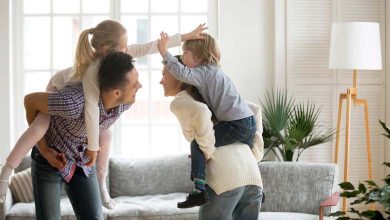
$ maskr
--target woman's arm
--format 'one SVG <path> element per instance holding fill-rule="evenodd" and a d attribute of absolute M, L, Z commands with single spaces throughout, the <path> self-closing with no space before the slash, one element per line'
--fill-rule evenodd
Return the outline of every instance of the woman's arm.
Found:
<path fill-rule="evenodd" d="M 215 150 L 215 138 L 213 126 L 211 119 L 212 114 L 208 107 L 203 103 L 194 100 L 188 97 L 189 98 L 179 98 L 172 101 L 171 106 L 171 110 L 175 115 L 179 121 L 181 125 L 184 134 L 187 140 L 191 141 L 195 139 L 199 145 L 200 148 L 204 154 L 207 161 L 211 156 Z"/>

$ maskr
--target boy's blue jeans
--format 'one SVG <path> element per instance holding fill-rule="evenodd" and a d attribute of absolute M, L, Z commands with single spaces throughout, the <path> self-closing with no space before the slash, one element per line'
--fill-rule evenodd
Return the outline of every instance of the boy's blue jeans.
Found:
<path fill-rule="evenodd" d="M 237 142 L 241 142 L 248 145 L 251 149 L 253 146 L 254 137 L 256 130 L 256 122 L 254 116 L 251 116 L 246 118 L 233 121 L 224 121 L 220 122 L 214 126 L 215 136 L 216 142 L 215 147 L 225 146 Z M 197 178 L 205 180 L 205 167 L 206 161 L 203 153 L 200 149 L 198 144 L 195 139 L 191 143 L 191 179 Z"/>
<path fill-rule="evenodd" d="M 76 168 L 74 175 L 69 183 L 65 183 L 60 175 L 58 170 L 50 166 L 50 165 L 36 149 L 31 152 L 32 162 L 32 177 L 36 214 L 37 219 L 42 220 L 61 220 L 61 210 L 60 205 L 62 189 L 62 184 L 65 184 L 65 189 L 72 204 L 77 220 L 98 220 L 102 219 L 102 211 L 101 202 L 95 167 L 92 168 L 89 177 L 86 177 L 81 168 Z"/>

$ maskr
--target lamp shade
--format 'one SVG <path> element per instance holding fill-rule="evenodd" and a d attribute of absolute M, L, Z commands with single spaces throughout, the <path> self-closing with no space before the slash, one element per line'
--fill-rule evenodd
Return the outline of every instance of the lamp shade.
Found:
<path fill-rule="evenodd" d="M 382 69 L 380 34 L 379 24 L 374 22 L 338 22 L 332 24 L 331 41 L 329 59 L 329 68 L 334 69 L 350 69 L 373 70 L 378 70 Z"/>

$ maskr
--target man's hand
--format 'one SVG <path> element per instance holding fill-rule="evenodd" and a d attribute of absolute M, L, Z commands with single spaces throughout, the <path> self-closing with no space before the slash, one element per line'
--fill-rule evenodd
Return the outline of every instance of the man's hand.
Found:
<path fill-rule="evenodd" d="M 181 35 L 182 42 L 183 41 L 190 40 L 201 39 L 205 39 L 205 37 L 201 35 L 202 32 L 208 29 L 208 27 L 205 27 L 205 23 L 198 25 L 194 30 L 188 33 L 184 34 Z"/>
<path fill-rule="evenodd" d="M 161 32 L 160 35 L 160 39 L 158 39 L 158 44 L 157 46 L 160 53 L 162 57 L 163 58 L 164 58 L 167 52 L 167 50 L 168 46 L 167 46 L 169 41 L 169 37 L 167 33 L 163 32 Z"/>
<path fill-rule="evenodd" d="M 40 147 L 40 152 L 42 155 L 48 162 L 52 167 L 56 168 L 61 171 L 62 170 L 63 170 L 67 162 L 66 161 L 65 155 L 62 153 L 58 153 L 55 149 L 47 147 Z"/>
<path fill-rule="evenodd" d="M 91 167 L 95 164 L 97 157 L 97 155 L 98 151 L 91 151 L 87 149 L 86 149 L 84 154 L 89 158 L 89 160 L 86 164 L 85 162 L 85 166 L 90 167 Z"/>

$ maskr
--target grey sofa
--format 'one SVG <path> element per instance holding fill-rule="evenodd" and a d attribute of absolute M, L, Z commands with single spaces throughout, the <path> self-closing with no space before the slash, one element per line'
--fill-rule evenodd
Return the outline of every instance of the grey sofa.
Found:
<path fill-rule="evenodd" d="M 137 219 L 152 220 L 159 219 L 163 220 L 178 219 L 182 220 L 191 219 L 197 219 L 198 208 L 184 209 L 176 209 L 176 203 L 185 199 L 187 193 L 193 187 L 189 177 L 190 169 L 190 161 L 185 154 L 161 158 L 128 160 L 119 158 L 111 158 L 110 161 L 108 182 L 111 194 L 118 206 L 113 210 L 103 209 L 104 219 L 115 220 L 128 220 Z M 266 198 L 263 204 L 259 219 L 263 220 L 284 219 L 314 220 L 319 218 L 318 213 L 319 204 L 337 190 L 337 166 L 332 164 L 318 164 L 287 162 L 264 162 L 259 164 L 263 180 Z M 34 203 L 14 203 L 10 191 L 5 202 L 0 204 L 1 218 L 8 220 L 20 220 L 35 219 Z M 64 195 L 61 205 L 62 219 L 76 219 L 69 201 Z M 24 170 L 29 167 L 30 159 L 26 158 L 16 171 Z"/>

